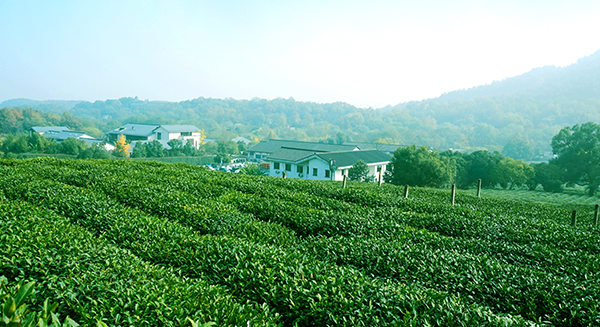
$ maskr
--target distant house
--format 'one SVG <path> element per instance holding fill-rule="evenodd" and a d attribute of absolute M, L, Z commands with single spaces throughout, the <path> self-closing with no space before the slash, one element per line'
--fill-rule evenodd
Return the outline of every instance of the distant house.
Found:
<path fill-rule="evenodd" d="M 167 143 L 172 140 L 177 139 L 181 140 L 184 144 L 189 141 L 197 150 L 202 144 L 202 133 L 196 126 L 190 125 L 164 125 L 142 124 L 128 124 L 111 131 L 106 134 L 109 142 L 114 143 L 123 135 L 129 143 L 134 141 L 151 142 L 156 140 L 162 143 L 163 147 L 170 148 L 170 147 Z"/>
<path fill-rule="evenodd" d="M 263 160 L 280 149 L 286 147 L 284 148 L 303 150 L 315 152 L 351 151 L 357 150 L 361 149 L 355 145 L 343 145 L 323 143 L 310 142 L 283 140 L 269 140 L 267 141 L 261 141 L 248 149 L 248 161 L 259 161 Z"/>
<path fill-rule="evenodd" d="M 366 162 L 369 169 L 369 175 L 376 179 L 379 175 L 380 170 L 382 175 L 386 170 L 387 166 L 391 160 L 391 156 L 378 150 L 355 150 L 349 151 L 317 152 L 310 150 L 283 147 L 268 156 L 265 160 L 269 162 L 269 176 L 282 176 L 284 172 L 287 178 L 295 178 L 315 180 L 331 180 L 338 181 L 343 180 L 344 175 L 348 176 L 349 169 L 353 167 L 360 159 Z"/>
<path fill-rule="evenodd" d="M 107 151 L 114 150 L 114 146 L 110 144 L 106 144 L 104 140 L 97 139 L 82 132 L 76 132 L 65 131 L 61 132 L 46 132 L 43 136 L 49 139 L 53 139 L 57 141 L 57 142 L 61 142 L 69 138 L 72 138 L 83 141 L 87 146 L 91 146 L 95 144 L 101 144 Z"/>
<path fill-rule="evenodd" d="M 30 132 L 30 136 L 34 133 L 39 133 L 37 134 L 43 135 L 46 133 L 70 132 L 69 128 L 64 126 L 45 126 L 43 127 L 37 126 L 33 127 L 31 127 Z"/>
<path fill-rule="evenodd" d="M 251 143 L 252 143 L 252 141 L 246 138 L 242 137 L 236 137 L 238 138 L 234 138 L 230 141 L 232 141 L 236 143 L 240 142 L 241 141 L 245 143 L 246 145 L 246 146 Z"/>
<path fill-rule="evenodd" d="M 45 138 L 54 139 L 58 142 L 64 141 L 65 140 L 69 138 L 79 139 L 84 141 L 89 140 L 96 140 L 95 138 L 86 134 L 82 132 L 61 131 L 63 132 L 47 132 L 43 134 L 43 136 L 47 137 Z"/>
<path fill-rule="evenodd" d="M 69 138 L 72 138 L 83 141 L 86 145 L 90 146 L 96 144 L 100 144 L 104 143 L 104 141 L 93 137 L 82 132 L 74 132 L 63 126 L 39 127 L 35 126 L 30 129 L 30 135 L 37 133 L 43 136 L 48 139 L 53 139 L 57 142 L 61 142 Z M 103 144 L 104 148 L 109 151 L 114 149 L 114 146 L 107 144 Z"/>

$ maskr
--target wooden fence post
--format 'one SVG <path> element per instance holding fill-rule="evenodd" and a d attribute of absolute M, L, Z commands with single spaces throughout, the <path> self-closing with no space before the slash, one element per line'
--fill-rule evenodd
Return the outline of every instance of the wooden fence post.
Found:
<path fill-rule="evenodd" d="M 455 201 L 455 197 L 456 185 L 454 184 L 452 184 L 451 195 L 451 205 L 454 205 Z"/>
<path fill-rule="evenodd" d="M 286 172 L 283 172 L 282 175 L 283 179 L 286 179 Z"/>
<path fill-rule="evenodd" d="M 479 198 L 481 197 L 481 193 L 482 181 L 481 179 L 478 179 L 478 183 L 477 196 Z"/>
<path fill-rule="evenodd" d="M 598 226 L 598 222 L 599 208 L 600 207 L 597 203 L 595 206 L 594 219 L 594 226 L 596 227 Z"/>
<path fill-rule="evenodd" d="M 344 189 L 346 188 L 347 176 L 345 175 L 343 175 L 343 179 L 342 188 Z"/>
<path fill-rule="evenodd" d="M 572 226 L 576 226 L 577 221 L 577 217 L 576 210 L 573 210 L 572 215 Z"/>
<path fill-rule="evenodd" d="M 407 198 L 408 198 L 409 192 L 409 185 L 406 185 L 404 191 L 404 197 Z"/>

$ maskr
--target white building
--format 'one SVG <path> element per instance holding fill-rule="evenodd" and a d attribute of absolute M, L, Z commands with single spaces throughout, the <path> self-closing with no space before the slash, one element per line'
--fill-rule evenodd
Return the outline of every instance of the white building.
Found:
<path fill-rule="evenodd" d="M 163 147 L 169 149 L 168 142 L 175 139 L 181 140 L 184 144 L 189 141 L 197 150 L 202 145 L 203 141 L 203 132 L 193 125 L 163 125 L 141 124 L 127 124 L 107 133 L 107 137 L 110 142 L 114 143 L 123 135 L 129 144 L 134 141 L 151 142 L 156 140 L 162 143 Z"/>
<path fill-rule="evenodd" d="M 382 176 L 385 172 L 387 167 L 391 159 L 391 156 L 378 150 L 365 150 L 326 152 L 316 152 L 311 150 L 283 147 L 269 155 L 266 159 L 269 163 L 269 176 L 277 176 L 282 177 L 284 172 L 287 178 L 297 178 L 315 180 L 331 180 L 338 181 L 343 180 L 344 175 L 348 176 L 349 169 L 353 167 L 357 162 L 361 160 L 365 162 L 369 169 L 369 175 L 374 181 L 378 180 L 380 172 Z"/>

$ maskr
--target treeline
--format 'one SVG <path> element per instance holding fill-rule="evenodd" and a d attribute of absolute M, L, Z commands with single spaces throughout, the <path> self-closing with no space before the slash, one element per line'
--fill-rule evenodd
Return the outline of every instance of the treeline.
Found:
<path fill-rule="evenodd" d="M 0 110 L 0 133 L 13 133 L 25 130 L 32 126 L 61 125 L 96 136 L 128 123 L 177 124 L 192 124 L 205 131 L 208 138 L 228 140 L 241 135 L 251 140 L 282 139 L 309 141 L 332 140 L 336 142 L 381 143 L 405 145 L 413 144 L 426 146 L 443 151 L 448 149 L 468 151 L 482 150 L 497 151 L 506 156 L 527 161 L 540 158 L 547 159 L 551 152 L 551 139 L 564 127 L 587 121 L 600 121 L 600 51 L 567 67 L 543 67 L 519 76 L 466 90 L 454 91 L 434 99 L 406 103 L 379 109 L 364 109 L 340 102 L 323 104 L 279 98 L 270 100 L 256 98 L 249 100 L 200 98 L 177 102 L 151 101 L 128 97 L 103 101 L 37 101 L 22 99 L 5 101 L 0 106 L 11 107 Z"/>
<path fill-rule="evenodd" d="M 0 134 L 19 134 L 27 132 L 34 126 L 66 126 L 72 131 L 77 131 L 84 132 L 89 135 L 98 138 L 102 138 L 106 130 L 112 126 L 76 117 L 70 113 L 65 111 L 59 114 L 52 112 L 46 112 L 29 108 L 0 108 Z"/>
<path fill-rule="evenodd" d="M 190 143 L 175 139 L 168 141 L 169 148 L 165 148 L 162 143 L 156 140 L 149 142 L 137 142 L 132 145 L 120 140 L 115 143 L 116 149 L 108 151 L 105 147 L 105 143 L 101 142 L 90 145 L 79 139 L 71 138 L 58 142 L 54 139 L 44 137 L 37 133 L 19 133 L 0 136 L 0 157 L 18 158 L 27 157 L 31 155 L 52 155 L 61 154 L 81 158 L 109 159 L 113 157 L 154 158 L 188 156 L 192 157 L 208 155 L 217 155 L 219 162 L 230 163 L 232 156 L 243 154 L 247 150 L 247 146 L 243 141 L 237 142 L 220 140 L 203 144 L 198 150 Z"/>
<path fill-rule="evenodd" d="M 533 191 L 541 185 L 546 192 L 561 192 L 564 185 L 581 185 L 587 187 L 589 195 L 594 195 L 600 185 L 600 125 L 592 122 L 583 124 L 564 128 L 552 138 L 551 148 L 557 156 L 548 163 L 529 164 L 523 161 L 507 157 L 498 152 L 478 151 L 466 154 L 452 151 L 436 152 L 425 146 L 419 147 L 414 146 L 402 147 L 396 150 L 384 177 L 387 182 L 399 185 L 442 187 L 452 183 L 461 188 L 471 188 L 481 179 L 483 188 L 501 187 L 507 189 L 526 186 Z"/>
<path fill-rule="evenodd" d="M 551 151 L 549 145 L 551 137 L 564 126 L 582 121 L 600 119 L 600 97 L 579 101 L 563 100 L 543 97 L 532 99 L 515 96 L 446 101 L 434 100 L 407 104 L 388 110 L 357 108 L 345 103 L 322 104 L 296 101 L 292 98 L 238 100 L 201 98 L 178 102 L 145 101 L 134 98 L 79 103 L 68 108 L 62 108 L 75 117 L 82 118 L 98 131 L 105 132 L 128 123 L 179 124 L 192 124 L 204 130 L 209 138 L 229 139 L 239 136 L 261 140 L 273 138 L 309 141 L 317 141 L 330 139 L 366 143 L 409 144 L 426 145 L 440 150 L 447 149 L 477 150 L 482 149 L 501 152 L 516 159 L 530 160 Z M 503 152 L 504 146 L 516 140 L 523 140 L 530 149 L 524 157 L 517 153 Z M 62 115 L 55 104 L 49 107 L 37 106 L 43 110 L 52 110 Z"/>

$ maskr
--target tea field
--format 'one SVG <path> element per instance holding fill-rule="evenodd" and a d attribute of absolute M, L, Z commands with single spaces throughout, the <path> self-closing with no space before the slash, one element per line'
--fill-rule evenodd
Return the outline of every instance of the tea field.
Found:
<path fill-rule="evenodd" d="M 458 191 L 455 204 L 450 206 L 450 190 L 411 188 L 407 199 L 401 186 L 351 183 L 343 190 L 340 183 L 307 181 L 211 172 L 197 166 L 151 162 L 75 160 L 40 158 L 23 160 L 0 159 L 0 274 L 10 282 L 36 281 L 36 289 L 28 305 L 40 308 L 47 297 L 58 304 L 59 317 L 68 317 L 82 325 L 139 326 L 305 326 L 600 326 L 600 230 L 593 225 L 594 204 L 532 202 L 488 195 L 478 198 L 471 192 Z M 571 212 L 577 210 L 577 226 L 571 226 Z"/>

